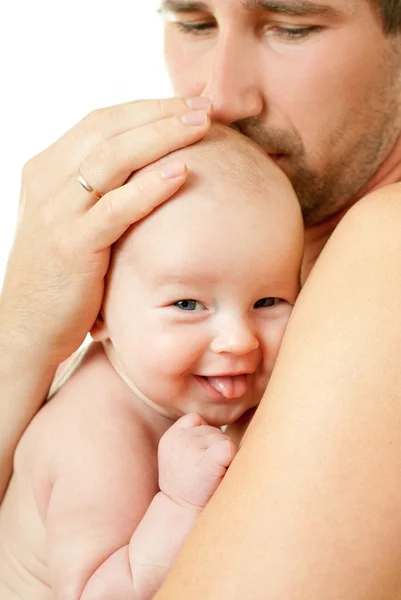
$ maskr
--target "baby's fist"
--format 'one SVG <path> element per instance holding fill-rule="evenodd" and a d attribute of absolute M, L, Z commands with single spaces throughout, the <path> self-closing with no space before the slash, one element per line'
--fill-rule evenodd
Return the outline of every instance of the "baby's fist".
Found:
<path fill-rule="evenodd" d="M 161 438 L 159 446 L 159 486 L 163 492 L 178 502 L 185 502 L 203 508 L 216 490 L 238 450 L 236 446 L 227 435 L 223 434 L 220 429 L 210 426 L 199 414 L 191 413 L 179 419 Z"/>

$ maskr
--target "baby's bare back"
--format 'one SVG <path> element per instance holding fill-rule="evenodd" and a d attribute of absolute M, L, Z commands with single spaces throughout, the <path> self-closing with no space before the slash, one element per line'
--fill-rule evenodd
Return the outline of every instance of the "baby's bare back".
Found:
<path fill-rule="evenodd" d="M 80 369 L 66 384 L 56 397 L 43 408 L 31 424 L 20 443 L 16 453 L 14 473 L 0 510 L 0 600 L 53 600 L 55 596 L 52 590 L 54 579 L 69 583 L 61 585 L 73 588 L 71 597 L 80 597 L 85 584 L 94 568 L 102 560 L 105 549 L 128 543 L 131 535 L 157 491 L 157 443 L 163 432 L 145 427 L 147 413 L 139 414 L 127 400 L 125 384 L 121 385 L 99 349 L 94 347 L 89 353 Z M 75 519 L 78 508 L 80 517 Z"/>
<path fill-rule="evenodd" d="M 0 510 L 0 599 L 5 600 L 20 600 L 26 598 L 32 600 L 51 600 L 53 596 L 49 586 L 45 556 L 45 528 L 38 514 L 32 488 L 28 479 L 17 472 L 12 479 Z"/>
<path fill-rule="evenodd" d="M 0 600 L 53 600 L 56 596 L 73 600 L 110 600 L 109 593 L 113 589 L 113 599 L 151 600 L 168 573 L 175 558 L 201 511 L 217 488 L 237 451 L 235 444 L 216 427 L 209 426 L 199 414 L 188 414 L 174 424 L 136 398 L 110 365 L 96 345 L 85 357 L 78 370 L 42 410 L 28 429 L 17 450 L 14 475 L 0 512 Z"/>

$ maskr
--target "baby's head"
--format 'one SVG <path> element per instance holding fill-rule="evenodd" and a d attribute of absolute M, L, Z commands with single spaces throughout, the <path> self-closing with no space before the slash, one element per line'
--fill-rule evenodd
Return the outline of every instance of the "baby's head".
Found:
<path fill-rule="evenodd" d="M 210 423 L 218 426 L 232 422 L 260 401 L 271 374 L 288 320 L 299 290 L 299 274 L 303 251 L 303 226 L 297 198 L 285 176 L 256 145 L 234 130 L 216 125 L 202 142 L 174 154 L 188 165 L 190 173 L 187 183 L 174 197 L 128 231 L 113 250 L 102 314 L 104 323 L 96 337 L 105 341 L 111 361 L 144 397 L 174 419 L 192 411 L 200 413 Z M 165 159 L 147 168 L 159 168 Z"/>

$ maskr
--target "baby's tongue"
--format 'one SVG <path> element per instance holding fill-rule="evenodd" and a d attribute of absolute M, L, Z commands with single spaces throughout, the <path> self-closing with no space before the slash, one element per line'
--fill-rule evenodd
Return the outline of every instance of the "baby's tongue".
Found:
<path fill-rule="evenodd" d="M 246 392 L 247 386 L 247 380 L 246 375 L 238 375 L 234 376 L 206 377 L 211 386 L 216 390 L 224 397 L 228 399 L 235 399 L 240 397 Z"/>

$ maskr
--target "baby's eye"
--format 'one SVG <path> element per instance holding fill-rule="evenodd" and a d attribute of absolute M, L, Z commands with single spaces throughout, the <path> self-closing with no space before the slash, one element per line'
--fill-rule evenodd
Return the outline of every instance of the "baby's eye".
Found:
<path fill-rule="evenodd" d="M 254 308 L 266 308 L 274 306 L 279 303 L 282 299 L 271 297 L 266 297 L 268 298 L 263 298 L 258 300 L 254 305 Z"/>
<path fill-rule="evenodd" d="M 186 311 L 190 311 L 201 310 L 205 309 L 201 302 L 191 299 L 183 299 L 185 300 L 180 300 L 174 303 L 173 305 L 178 307 L 180 309 Z"/>

